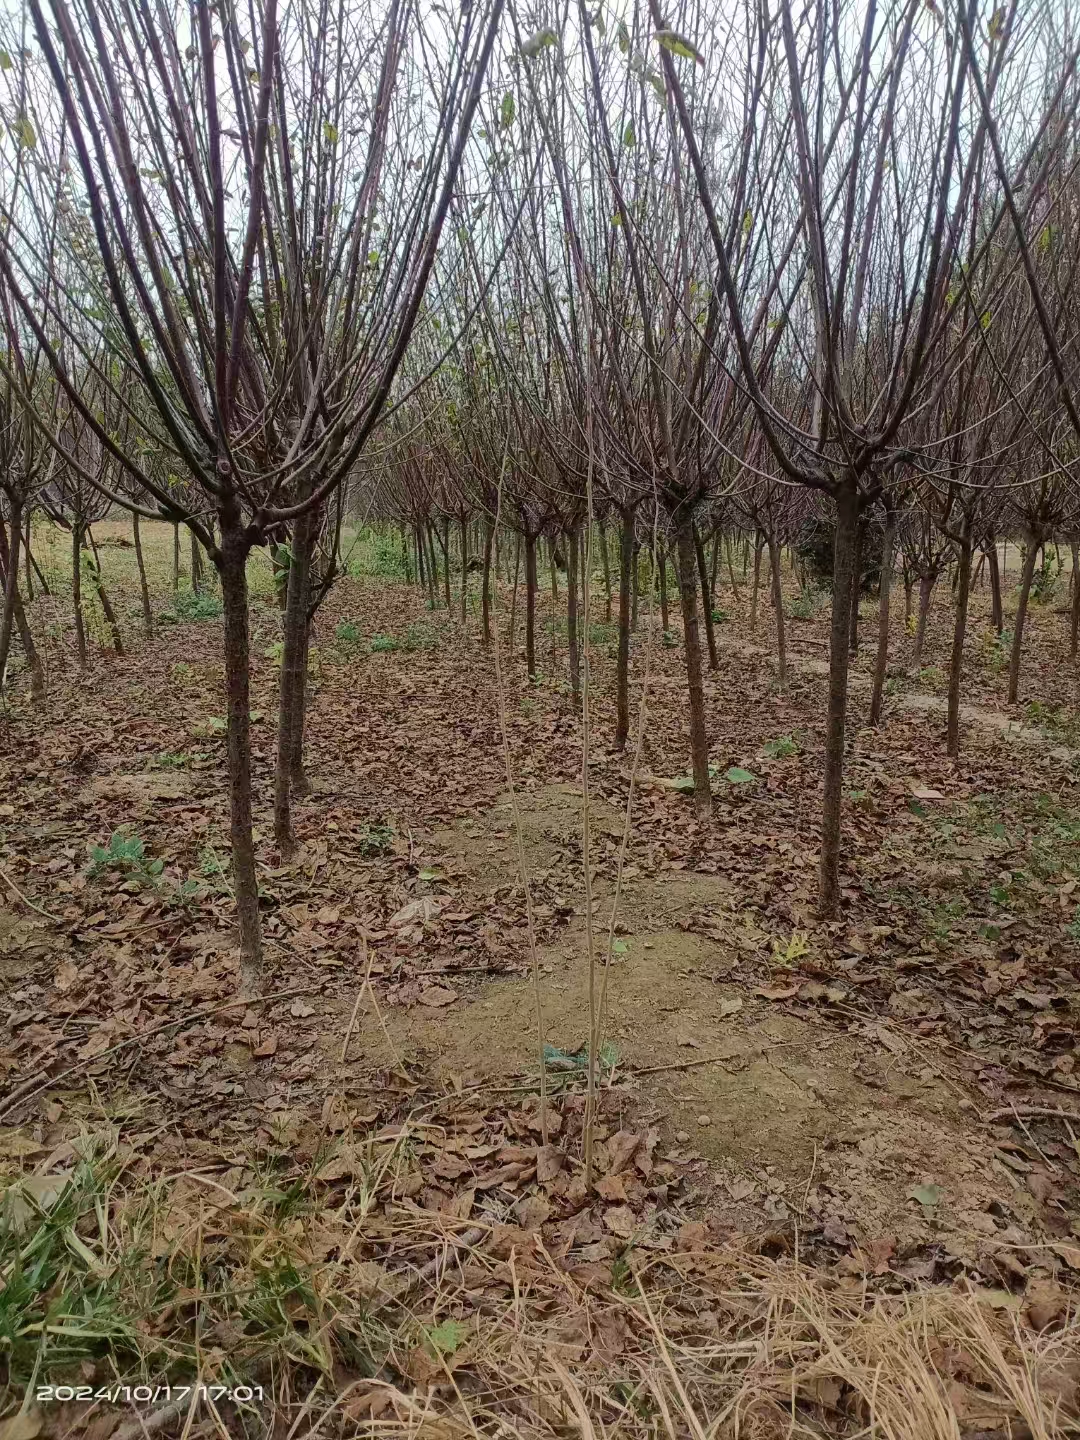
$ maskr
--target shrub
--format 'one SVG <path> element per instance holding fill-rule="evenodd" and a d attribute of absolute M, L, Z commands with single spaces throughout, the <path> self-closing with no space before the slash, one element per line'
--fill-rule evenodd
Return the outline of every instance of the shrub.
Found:
<path fill-rule="evenodd" d="M 144 879 L 152 879 L 160 875 L 164 867 L 164 861 L 160 859 L 146 860 L 145 843 L 136 833 L 119 830 L 112 834 L 107 847 L 96 845 L 91 847 L 89 872 L 90 876 L 97 876 L 108 870 L 125 872 Z"/>
<path fill-rule="evenodd" d="M 223 612 L 223 605 L 219 595 L 210 590 L 195 591 L 182 588 L 174 597 L 171 610 L 162 613 L 161 620 L 167 623 L 208 621 L 220 617 Z"/>
<path fill-rule="evenodd" d="M 351 621 L 341 621 L 335 629 L 335 638 L 339 643 L 348 644 L 356 644 L 362 636 L 360 630 L 356 623 Z"/>
<path fill-rule="evenodd" d="M 380 634 L 373 637 L 370 643 L 370 651 L 374 653 L 380 653 L 396 651 L 399 647 L 399 641 L 393 636 Z"/>

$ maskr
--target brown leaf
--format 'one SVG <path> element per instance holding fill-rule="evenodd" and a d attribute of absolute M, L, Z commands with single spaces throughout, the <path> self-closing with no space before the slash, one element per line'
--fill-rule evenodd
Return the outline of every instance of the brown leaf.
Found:
<path fill-rule="evenodd" d="M 637 1225 L 636 1217 L 626 1204 L 611 1207 L 605 1213 L 603 1219 L 605 1227 L 621 1239 L 628 1239 L 632 1236 Z"/>
<path fill-rule="evenodd" d="M 609 1162 L 607 1168 L 609 1173 L 616 1174 L 627 1168 L 639 1146 L 642 1138 L 639 1134 L 626 1130 L 619 1130 L 607 1143 Z"/>
<path fill-rule="evenodd" d="M 276 1055 L 279 1044 L 279 1038 L 277 1034 L 272 1034 L 258 1045 L 252 1052 L 254 1057 L 259 1058 L 266 1058 Z"/>
<path fill-rule="evenodd" d="M 757 987 L 753 992 L 757 997 L 772 1001 L 782 1001 L 794 997 L 798 992 L 799 986 L 794 984 L 789 986 L 775 985 Z"/>
<path fill-rule="evenodd" d="M 421 991 L 418 997 L 418 1003 L 428 1007 L 437 1008 L 445 1007 L 454 1003 L 458 997 L 457 992 L 447 987 L 438 985 L 428 987 Z"/>
<path fill-rule="evenodd" d="M 528 1230 L 538 1230 L 547 1220 L 551 1213 L 551 1205 L 542 1195 L 534 1194 L 528 1196 L 517 1202 L 513 1209 L 523 1229 Z"/>
<path fill-rule="evenodd" d="M 538 1149 L 536 1162 L 537 1168 L 537 1181 L 542 1184 L 551 1181 L 563 1168 L 564 1158 L 561 1152 L 554 1145 L 547 1145 Z"/>
<path fill-rule="evenodd" d="M 628 1198 L 623 1180 L 617 1175 L 606 1175 L 597 1180 L 594 1187 L 597 1194 L 601 1199 L 611 1202 L 625 1204 Z"/>

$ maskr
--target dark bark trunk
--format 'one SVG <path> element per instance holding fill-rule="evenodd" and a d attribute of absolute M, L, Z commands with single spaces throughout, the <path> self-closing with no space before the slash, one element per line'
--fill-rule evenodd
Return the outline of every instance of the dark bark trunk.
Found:
<path fill-rule="evenodd" d="M 913 670 L 918 670 L 921 666 L 926 630 L 932 595 L 937 576 L 930 571 L 920 575 L 919 586 L 919 602 L 911 664 Z"/>
<path fill-rule="evenodd" d="M 774 533 L 770 529 L 767 539 L 771 577 L 772 601 L 775 614 L 776 627 L 779 688 L 782 694 L 787 691 L 787 680 L 786 631 L 782 597 L 781 561 L 781 548 L 776 541 Z"/>
<path fill-rule="evenodd" d="M 424 561 L 424 549 L 420 524 L 416 523 L 413 528 L 416 556 L 417 582 L 422 590 L 426 585 L 426 569 Z"/>
<path fill-rule="evenodd" d="M 5 581 L 2 613 L 0 611 L 0 688 L 3 687 L 14 625 L 15 608 L 18 597 L 19 557 L 22 534 L 22 501 L 10 496 L 10 540 L 4 544 L 4 556 Z M 0 528 L 4 522 L 0 517 Z"/>
<path fill-rule="evenodd" d="M 137 513 L 132 512 L 132 533 L 140 587 L 140 596 L 144 633 L 147 638 L 152 638 L 154 632 L 153 617 L 144 557 L 141 543 L 140 518 Z"/>
<path fill-rule="evenodd" d="M 449 618 L 452 612 L 452 601 L 450 571 L 450 517 L 446 516 L 443 521 L 443 527 L 440 542 L 443 553 L 443 570 L 445 607 Z"/>
<path fill-rule="evenodd" d="M 858 651 L 858 627 L 862 574 L 862 553 L 864 534 L 864 527 L 860 524 L 856 532 L 853 562 L 851 607 L 850 611 L 849 650 L 852 657 L 856 656 Z"/>
<path fill-rule="evenodd" d="M 250 721 L 249 629 L 246 563 L 249 547 L 240 528 L 239 517 L 223 516 L 218 562 L 224 611 L 224 645 L 227 699 L 227 745 L 230 797 L 230 820 L 233 885 L 236 899 L 239 931 L 241 995 L 256 995 L 262 979 L 262 948 L 252 828 Z"/>
<path fill-rule="evenodd" d="M 714 606 L 715 600 L 718 566 L 721 541 L 719 527 L 712 532 L 711 543 L 709 598 L 710 609 Z"/>
<path fill-rule="evenodd" d="M 849 658 L 850 610 L 859 507 L 857 483 L 852 476 L 842 481 L 837 496 L 830 645 L 829 692 L 825 744 L 819 906 L 820 915 L 828 920 L 839 915 L 842 798 Z"/>
<path fill-rule="evenodd" d="M 552 673 L 557 673 L 557 631 L 558 595 L 557 568 L 555 558 L 556 549 L 554 540 L 552 540 L 549 549 L 549 564 L 551 595 L 551 651 Z"/>
<path fill-rule="evenodd" d="M 526 531 L 525 540 L 526 617 L 526 658 L 527 672 L 530 679 L 535 678 L 536 674 L 535 639 L 535 621 L 538 578 L 537 573 L 536 536 Z"/>
<path fill-rule="evenodd" d="M 956 594 L 954 625 L 949 678 L 947 714 L 947 756 L 955 759 L 959 753 L 959 724 L 961 676 L 971 583 L 972 559 L 972 546 L 969 527 L 965 527 L 961 535 Z"/>
<path fill-rule="evenodd" d="M 27 514 L 25 522 L 25 530 L 23 538 L 23 547 L 26 589 L 27 593 L 27 603 L 32 603 L 34 599 L 33 576 L 34 568 L 31 547 L 31 516 Z"/>
<path fill-rule="evenodd" d="M 618 751 L 625 747 L 629 732 L 629 653 L 631 618 L 631 599 L 630 592 L 634 542 L 634 508 L 627 507 L 621 510 L 619 590 L 619 624 L 617 658 L 617 682 L 615 747 Z"/>
<path fill-rule="evenodd" d="M 570 528 L 567 535 L 567 627 L 570 677 L 572 694 L 576 702 L 580 697 L 580 664 L 578 634 L 578 578 L 579 542 L 577 526 Z"/>
<path fill-rule="evenodd" d="M 1013 640 L 1009 668 L 1007 702 L 1013 704 L 1017 703 L 1023 633 L 1041 537 L 1030 535 L 1025 553 L 1016 613 L 1014 624 Z"/>
<path fill-rule="evenodd" d="M 461 575 L 460 616 L 463 626 L 467 621 L 468 581 L 468 533 L 467 522 L 466 518 L 460 518 Z"/>
<path fill-rule="evenodd" d="M 659 585 L 662 629 L 665 634 L 669 631 L 669 614 L 667 580 L 667 567 L 666 544 L 661 537 L 658 548 L 659 552 Z"/>
<path fill-rule="evenodd" d="M 876 726 L 880 723 L 883 701 L 883 694 L 888 665 L 891 589 L 896 524 L 894 508 L 890 503 L 886 510 L 886 521 L 883 539 L 882 560 L 879 588 L 878 641 L 869 718 L 869 725 Z"/>
<path fill-rule="evenodd" d="M 400 534 L 403 566 L 406 584 L 411 586 L 412 582 L 410 556 L 410 550 L 407 527 L 403 522 L 400 527 Z"/>
<path fill-rule="evenodd" d="M 601 523 L 598 527 L 598 535 L 602 559 L 605 594 L 605 623 L 610 625 L 612 618 L 612 606 L 613 600 L 612 593 L 610 560 L 605 527 Z"/>
<path fill-rule="evenodd" d="M 705 630 L 709 657 L 709 666 L 712 671 L 718 670 L 718 658 L 713 623 L 710 591 L 705 553 L 700 534 L 695 525 L 693 532 L 697 569 L 701 592 Z"/>
<path fill-rule="evenodd" d="M 1080 641 L 1080 542 L 1074 541 L 1070 545 L 1072 560 L 1072 587 L 1070 613 L 1070 640 L 1069 653 L 1070 659 L 1076 660 Z"/>
<path fill-rule="evenodd" d="M 179 588 L 181 543 L 179 522 L 173 522 L 173 555 L 172 578 L 172 589 L 175 594 Z"/>
<path fill-rule="evenodd" d="M 711 811 L 711 785 L 709 772 L 700 642 L 697 613 L 698 581 L 692 517 L 685 509 L 678 517 L 676 533 L 680 597 L 684 631 L 684 641 L 690 720 L 690 735 L 695 804 L 703 814 Z"/>
<path fill-rule="evenodd" d="M 640 564 L 640 543 L 635 543 L 632 554 L 631 569 L 631 632 L 636 634 L 638 627 L 640 578 L 639 574 Z"/>
<path fill-rule="evenodd" d="M 295 852 L 291 813 L 291 790 L 298 757 L 302 757 L 306 650 L 309 578 L 315 517 L 308 511 L 296 519 L 292 539 L 292 558 L 289 570 L 279 684 L 278 738 L 274 790 L 274 824 L 275 840 L 283 861 L 291 860 Z"/>
<path fill-rule="evenodd" d="M 78 521 L 72 520 L 72 594 L 73 612 L 79 661 L 82 666 L 87 665 L 88 657 L 86 634 L 82 605 L 81 575 L 82 525 Z"/>
<path fill-rule="evenodd" d="M 755 532 L 754 545 L 754 559 L 751 601 L 750 628 L 751 633 L 755 633 L 757 628 L 760 584 L 760 576 L 762 557 L 762 544 L 760 535 Z"/>
<path fill-rule="evenodd" d="M 201 551 L 198 539 L 193 530 L 190 534 L 190 553 L 191 587 L 194 593 L 200 593 L 202 586 L 202 568 Z"/>
<path fill-rule="evenodd" d="M 735 576 L 732 544 L 730 536 L 727 536 L 725 545 L 729 574 L 730 583 L 734 600 L 737 605 L 741 606 L 741 598 Z"/>
<path fill-rule="evenodd" d="M 522 535 L 517 534 L 516 539 L 511 606 L 508 631 L 508 647 L 512 655 L 516 634 L 516 619 L 520 572 L 520 566 L 522 547 Z"/>
<path fill-rule="evenodd" d="M 109 627 L 113 642 L 115 654 L 124 655 L 122 636 L 117 616 L 104 586 L 100 556 L 93 538 L 91 528 L 87 527 L 87 534 L 92 550 L 94 561 L 94 587 L 106 621 Z"/>
<path fill-rule="evenodd" d="M 987 560 L 989 573 L 991 593 L 991 618 L 993 627 L 999 636 L 1003 633 L 1004 625 L 1001 576 L 996 540 L 993 538 L 987 551 Z"/>
<path fill-rule="evenodd" d="M 482 583 L 482 629 L 483 643 L 486 647 L 491 644 L 492 637 L 491 628 L 491 590 L 492 560 L 494 536 L 494 522 L 489 518 L 485 520 L 484 539 Z M 496 562 L 495 572 L 497 576 L 498 571 Z"/>

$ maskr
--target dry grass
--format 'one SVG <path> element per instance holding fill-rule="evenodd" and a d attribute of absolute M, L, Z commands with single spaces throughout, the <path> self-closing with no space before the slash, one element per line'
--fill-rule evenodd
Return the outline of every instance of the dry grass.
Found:
<path fill-rule="evenodd" d="M 716 1247 L 701 1224 L 672 1225 L 670 1249 L 626 1249 L 600 1260 L 558 1256 L 550 1227 L 528 1230 L 499 1223 L 500 1201 L 466 1219 L 422 1209 L 410 1195 L 423 1128 L 410 1122 L 342 1143 L 300 1169 L 283 1152 L 265 1154 L 249 1168 L 154 1173 L 111 1138 L 82 1139 L 50 1172 L 11 1185 L 0 1242 L 0 1352 L 10 1364 L 3 1414 L 12 1416 L 39 1383 L 242 1383 L 264 1386 L 264 1403 L 177 1411 L 159 1433 L 308 1437 L 580 1437 L 584 1440 L 705 1440 L 824 1436 L 935 1440 L 987 1434 L 1043 1440 L 1079 1434 L 1080 1325 L 1075 1315 L 1051 1331 L 1034 1333 L 1012 1296 L 944 1288 L 892 1293 L 732 1245 Z M 55 1435 L 86 1414 L 87 1407 L 64 1403 L 41 1411 Z"/>

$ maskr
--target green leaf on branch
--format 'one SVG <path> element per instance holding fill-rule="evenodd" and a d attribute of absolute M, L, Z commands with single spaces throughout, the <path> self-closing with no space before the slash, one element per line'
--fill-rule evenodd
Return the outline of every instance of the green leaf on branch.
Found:
<path fill-rule="evenodd" d="M 5 49 L 0 49 L 0 70 L 6 71 L 12 69 L 12 61 L 9 52 Z"/>
<path fill-rule="evenodd" d="M 26 114 L 19 114 L 13 123 L 12 132 L 19 145 L 29 149 L 36 148 L 37 138 L 35 130 Z"/>
<path fill-rule="evenodd" d="M 628 121 L 623 133 L 623 143 L 626 148 L 632 149 L 636 144 L 636 136 L 633 123 Z"/>
<path fill-rule="evenodd" d="M 339 137 L 339 132 L 336 126 L 329 122 L 329 121 L 324 122 L 323 131 L 326 141 L 331 145 L 335 145 Z"/>
<path fill-rule="evenodd" d="M 620 20 L 617 27 L 617 38 L 620 51 L 624 55 L 629 54 L 630 42 L 629 32 L 624 22 Z"/>
<path fill-rule="evenodd" d="M 503 97 L 500 113 L 500 122 L 503 129 L 509 128 L 514 121 L 516 110 L 514 96 L 511 91 L 507 91 Z"/>

